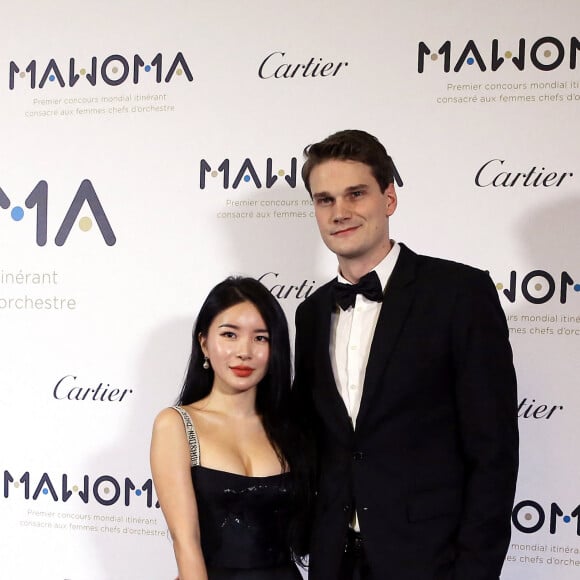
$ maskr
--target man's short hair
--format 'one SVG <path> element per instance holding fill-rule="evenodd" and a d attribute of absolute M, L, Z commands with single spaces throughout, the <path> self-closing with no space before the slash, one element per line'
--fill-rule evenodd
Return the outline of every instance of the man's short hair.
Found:
<path fill-rule="evenodd" d="M 305 163 L 302 168 L 302 178 L 308 192 L 312 196 L 310 185 L 310 174 L 317 165 L 332 159 L 358 161 L 369 166 L 383 193 L 394 180 L 393 163 L 385 148 L 376 137 L 362 130 L 344 130 L 335 133 L 321 141 L 307 146 L 304 150 Z"/>

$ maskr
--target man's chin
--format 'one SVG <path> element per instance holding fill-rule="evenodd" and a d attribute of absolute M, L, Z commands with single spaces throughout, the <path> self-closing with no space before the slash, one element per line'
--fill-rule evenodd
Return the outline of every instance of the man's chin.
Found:
<path fill-rule="evenodd" d="M 338 247 L 336 245 L 332 248 L 329 244 L 327 247 L 336 255 L 339 260 L 351 260 L 359 258 L 361 256 L 361 252 L 357 250 L 352 248 Z"/>

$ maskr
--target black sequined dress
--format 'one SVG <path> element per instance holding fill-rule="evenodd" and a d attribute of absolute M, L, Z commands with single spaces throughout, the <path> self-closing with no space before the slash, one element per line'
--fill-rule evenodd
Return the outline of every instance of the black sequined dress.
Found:
<path fill-rule="evenodd" d="M 301 580 L 302 576 L 291 559 L 288 547 L 288 527 L 290 507 L 290 473 L 261 477 L 252 477 L 211 469 L 199 465 L 199 446 L 191 418 L 181 407 L 174 407 L 182 414 L 190 445 L 192 464 L 192 478 L 197 500 L 201 542 L 209 580 Z"/>

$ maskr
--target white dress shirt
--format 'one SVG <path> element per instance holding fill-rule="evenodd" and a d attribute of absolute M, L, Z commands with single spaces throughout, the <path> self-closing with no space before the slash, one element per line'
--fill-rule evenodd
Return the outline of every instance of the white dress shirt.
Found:
<path fill-rule="evenodd" d="M 369 300 L 361 294 L 357 294 L 354 307 L 350 307 L 345 311 L 338 307 L 331 317 L 330 355 L 334 377 L 339 391 L 354 426 L 355 426 L 361 400 L 366 368 L 373 338 L 382 303 Z M 395 242 L 386 257 L 374 268 L 380 280 L 383 291 L 386 286 L 394 268 L 400 252 L 400 246 Z M 343 283 L 352 284 L 338 272 L 338 280 Z"/>

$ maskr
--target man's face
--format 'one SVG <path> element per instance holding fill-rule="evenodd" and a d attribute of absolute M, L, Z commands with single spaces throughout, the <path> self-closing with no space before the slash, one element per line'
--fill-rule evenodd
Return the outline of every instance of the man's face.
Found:
<path fill-rule="evenodd" d="M 341 267 L 354 265 L 368 271 L 381 261 L 390 249 L 388 218 L 396 210 L 397 200 L 393 183 L 383 192 L 368 165 L 357 161 L 331 159 L 318 165 L 311 171 L 310 182 L 316 218 L 322 239 L 329 249 L 337 255 Z"/>

